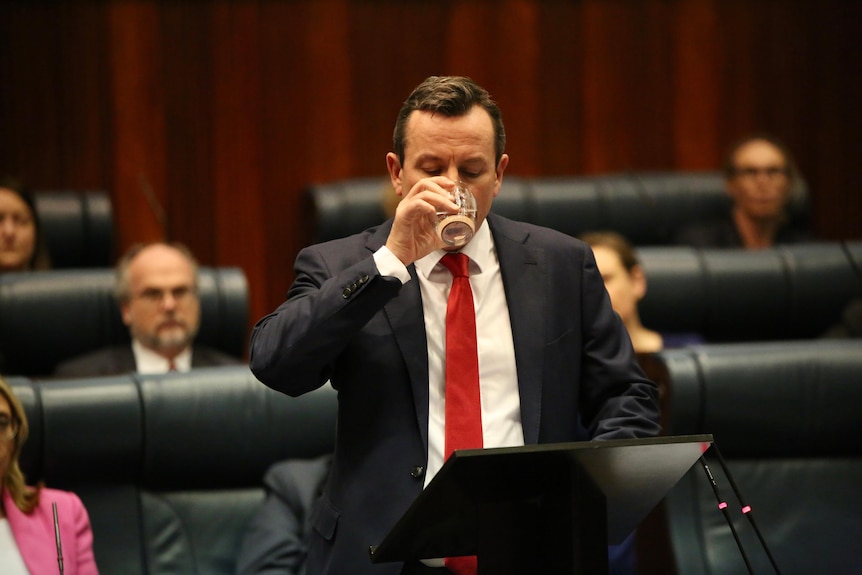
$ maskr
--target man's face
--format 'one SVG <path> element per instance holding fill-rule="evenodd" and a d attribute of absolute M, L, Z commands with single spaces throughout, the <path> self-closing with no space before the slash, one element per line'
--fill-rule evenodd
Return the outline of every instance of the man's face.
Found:
<path fill-rule="evenodd" d="M 165 356 L 175 355 L 191 344 L 197 332 L 200 315 L 200 304 L 196 289 L 193 266 L 182 253 L 169 246 L 156 245 L 145 248 L 132 261 L 128 268 L 129 299 L 121 307 L 124 322 L 128 326 L 133 337 L 149 348 Z"/>
<path fill-rule="evenodd" d="M 754 140 L 737 149 L 733 161 L 736 173 L 727 180 L 727 190 L 734 202 L 735 206 L 751 219 L 758 220 L 771 220 L 781 217 L 789 199 L 790 185 L 785 158 L 778 148 L 765 140 Z"/>
<path fill-rule="evenodd" d="M 435 176 L 444 176 L 455 182 L 460 180 L 468 186 L 475 197 L 477 205 L 476 228 L 479 228 L 490 210 L 493 199 L 499 192 L 504 171 L 508 163 L 508 156 L 503 155 L 499 164 L 495 164 L 494 130 L 491 118 L 483 108 L 476 106 L 467 115 L 452 117 L 421 111 L 414 111 L 408 121 L 405 133 L 404 162 L 393 171 L 393 183 L 398 194 L 404 196 L 420 179 Z"/>
<path fill-rule="evenodd" d="M 642 273 L 638 267 L 631 273 L 625 268 L 620 257 L 614 249 L 604 246 L 593 246 L 593 252 L 596 260 L 596 264 L 601 274 L 613 308 L 620 317 L 624 323 L 635 315 L 638 303 L 645 295 L 646 283 Z"/>
<path fill-rule="evenodd" d="M 0 188 L 0 270 L 9 271 L 26 269 L 34 252 L 36 240 L 35 222 L 28 206 L 17 194 L 6 188 Z"/>

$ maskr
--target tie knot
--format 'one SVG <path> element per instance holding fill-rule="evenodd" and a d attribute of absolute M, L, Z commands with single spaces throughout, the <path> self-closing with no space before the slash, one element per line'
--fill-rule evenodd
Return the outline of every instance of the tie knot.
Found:
<path fill-rule="evenodd" d="M 448 253 L 440 260 L 443 265 L 448 268 L 454 277 L 469 277 L 468 267 L 469 263 L 469 258 L 464 254 L 459 252 L 457 253 Z"/>

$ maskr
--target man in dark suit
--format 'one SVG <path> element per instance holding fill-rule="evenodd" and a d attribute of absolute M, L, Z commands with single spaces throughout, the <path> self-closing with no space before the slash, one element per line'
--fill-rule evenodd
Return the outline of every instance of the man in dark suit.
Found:
<path fill-rule="evenodd" d="M 474 296 L 483 448 L 582 440 L 581 421 L 593 440 L 655 436 L 659 431 L 656 387 L 639 368 L 626 330 L 612 309 L 589 247 L 579 240 L 549 229 L 507 220 L 490 212 L 508 162 L 501 112 L 485 90 L 466 77 L 432 77 L 425 80 L 404 103 L 398 117 L 387 165 L 394 189 L 402 197 L 393 219 L 360 234 L 306 248 L 296 257 L 296 279 L 284 304 L 256 324 L 250 344 L 250 368 L 264 384 L 290 395 L 301 395 L 330 381 L 338 392 L 339 410 L 335 453 L 329 478 L 312 515 L 307 573 L 338 575 L 448 573 L 442 561 L 371 564 L 367 547 L 379 543 L 444 463 L 445 456 L 446 308 L 453 277 L 439 261 L 449 250 L 469 256 L 469 283 Z M 476 197 L 475 235 L 462 249 L 448 249 L 436 233 L 437 212 L 454 213 L 460 208 L 450 198 L 458 180 L 467 185 Z"/>
<path fill-rule="evenodd" d="M 286 460 L 273 464 L 264 475 L 266 498 L 247 526 L 238 557 L 235 574 L 240 575 L 301 575 L 306 573 L 305 564 L 311 511 L 319 496 L 329 471 L 331 456 L 327 455 L 314 459 L 304 460 L 300 459 Z"/>
<path fill-rule="evenodd" d="M 198 295 L 197 263 L 189 250 L 180 244 L 159 243 L 133 246 L 119 261 L 116 272 L 115 295 L 119 303 L 124 323 L 128 326 L 132 340 L 131 345 L 113 346 L 95 351 L 61 363 L 54 372 L 57 377 L 83 377 L 119 374 L 136 371 L 142 373 L 162 373 L 170 371 L 187 371 L 194 367 L 204 367 L 237 364 L 238 359 L 213 349 L 193 344 L 200 322 L 200 303 Z"/>

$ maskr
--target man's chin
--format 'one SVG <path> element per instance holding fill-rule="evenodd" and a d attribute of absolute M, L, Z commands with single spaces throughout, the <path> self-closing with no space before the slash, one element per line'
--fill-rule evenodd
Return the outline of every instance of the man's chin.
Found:
<path fill-rule="evenodd" d="M 185 331 L 181 331 L 178 333 L 161 333 L 154 338 L 154 348 L 161 350 L 168 350 L 183 349 L 187 347 L 191 344 L 192 340 L 191 336 Z"/>

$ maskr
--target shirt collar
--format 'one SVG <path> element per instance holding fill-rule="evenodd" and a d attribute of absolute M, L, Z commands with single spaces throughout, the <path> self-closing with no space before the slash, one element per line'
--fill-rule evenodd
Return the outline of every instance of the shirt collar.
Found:
<path fill-rule="evenodd" d="M 472 239 L 459 251 L 469 257 L 471 262 L 471 274 L 478 273 L 487 268 L 494 258 L 494 243 L 486 217 Z M 414 263 L 417 273 L 428 278 L 435 267 L 446 253 L 451 253 L 439 248 Z"/>
<path fill-rule="evenodd" d="M 134 339 L 132 342 L 132 348 L 136 364 L 136 370 L 140 373 L 165 373 L 169 371 L 169 360 L 143 345 L 140 341 Z M 189 371 L 191 368 L 192 350 L 189 346 L 174 359 L 176 370 L 182 372 Z"/>

